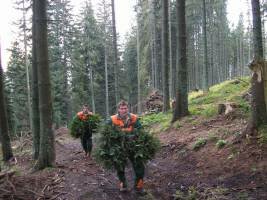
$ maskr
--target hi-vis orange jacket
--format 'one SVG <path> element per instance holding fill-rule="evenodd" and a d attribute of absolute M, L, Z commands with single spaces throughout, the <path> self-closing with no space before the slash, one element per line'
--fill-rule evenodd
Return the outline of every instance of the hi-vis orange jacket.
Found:
<path fill-rule="evenodd" d="M 90 114 L 84 114 L 82 111 L 77 113 L 77 117 L 82 121 L 85 121 L 89 119 Z"/>
<path fill-rule="evenodd" d="M 128 113 L 128 118 L 125 122 L 118 114 L 111 116 L 111 118 L 112 124 L 118 127 L 123 131 L 128 133 L 133 131 L 135 128 L 138 129 L 142 127 L 141 124 L 138 119 L 137 115 L 130 113 Z"/>

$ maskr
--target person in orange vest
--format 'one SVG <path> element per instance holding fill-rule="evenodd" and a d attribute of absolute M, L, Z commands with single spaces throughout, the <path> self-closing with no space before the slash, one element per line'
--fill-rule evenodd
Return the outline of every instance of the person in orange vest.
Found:
<path fill-rule="evenodd" d="M 133 142 L 134 139 L 138 137 L 138 130 L 142 128 L 142 126 L 136 114 L 129 113 L 128 103 L 123 100 L 118 103 L 117 110 L 118 108 L 118 113 L 116 114 L 111 116 L 109 121 L 107 123 L 111 125 L 117 127 L 126 134 L 126 138 L 125 142 Z M 135 191 L 141 194 L 145 194 L 145 192 L 143 188 L 144 183 L 143 179 L 144 177 L 145 167 L 143 162 L 142 161 L 138 161 L 138 159 L 135 159 L 135 152 L 131 152 L 130 148 L 129 150 L 128 148 L 128 158 L 131 162 L 135 173 L 135 183 L 134 187 Z M 125 177 L 125 166 L 121 167 L 115 167 L 120 182 L 119 183 L 120 191 L 123 192 L 128 191 L 126 178 Z"/>
<path fill-rule="evenodd" d="M 83 105 L 82 111 L 81 111 L 77 113 L 77 117 L 82 123 L 83 121 L 81 128 L 80 126 L 81 138 L 81 144 L 84 151 L 86 157 L 90 157 L 90 156 L 92 149 L 92 131 L 93 131 L 89 126 L 88 119 L 89 121 L 90 116 L 94 115 L 93 114 L 93 113 L 89 111 L 89 107 L 87 105 Z"/>

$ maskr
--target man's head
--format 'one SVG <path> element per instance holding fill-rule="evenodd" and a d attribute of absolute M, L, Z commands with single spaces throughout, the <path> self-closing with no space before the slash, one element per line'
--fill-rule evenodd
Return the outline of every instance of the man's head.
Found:
<path fill-rule="evenodd" d="M 118 109 L 118 113 L 120 116 L 121 117 L 126 117 L 128 113 L 128 103 L 125 101 L 123 100 L 119 102 L 117 107 Z"/>
<path fill-rule="evenodd" d="M 84 104 L 86 105 L 83 105 L 82 112 L 85 114 L 89 114 L 89 109 L 88 105 Z"/>

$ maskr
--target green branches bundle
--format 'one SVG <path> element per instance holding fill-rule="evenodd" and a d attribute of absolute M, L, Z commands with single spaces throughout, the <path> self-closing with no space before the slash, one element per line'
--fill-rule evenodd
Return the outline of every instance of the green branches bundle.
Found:
<path fill-rule="evenodd" d="M 134 158 L 144 163 L 153 158 L 160 147 L 160 143 L 159 140 L 143 130 L 141 130 L 135 133 L 126 133 L 122 132 L 116 128 L 109 125 L 104 125 L 100 131 L 101 135 L 98 142 L 97 147 L 94 152 L 94 155 L 97 161 L 102 164 L 105 168 L 109 169 L 116 168 L 123 168 L 127 163 L 127 159 L 130 155 L 134 155 Z"/>
<path fill-rule="evenodd" d="M 82 135 L 88 126 L 92 133 L 96 132 L 96 130 L 101 120 L 100 116 L 96 114 L 93 115 L 90 115 L 88 120 L 84 121 L 80 120 L 77 115 L 74 117 L 70 125 L 70 132 L 71 136 L 77 138 L 81 136 L 83 136 Z"/>
<path fill-rule="evenodd" d="M 160 148 L 160 143 L 159 139 L 155 137 L 147 132 L 144 131 L 146 130 L 141 129 L 137 134 L 136 140 L 133 141 L 133 144 L 130 150 L 134 152 L 135 158 L 136 159 L 140 159 L 144 162 L 146 162 L 149 160 L 153 159 L 156 153 Z"/>

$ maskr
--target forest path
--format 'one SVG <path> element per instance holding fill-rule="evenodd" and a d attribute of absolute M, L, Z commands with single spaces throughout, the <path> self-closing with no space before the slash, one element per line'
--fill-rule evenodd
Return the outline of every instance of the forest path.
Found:
<path fill-rule="evenodd" d="M 81 149 L 80 140 L 75 140 L 69 137 L 67 130 L 57 135 L 57 164 L 66 167 L 61 169 L 65 172 L 64 190 L 69 192 L 64 197 L 67 199 L 95 200 L 102 199 L 159 199 L 159 200 L 192 198 L 199 199 L 232 199 L 267 200 L 267 156 L 266 145 L 259 146 L 258 141 L 254 137 L 240 143 L 234 142 L 237 135 L 245 128 L 247 121 L 234 115 L 232 116 L 218 116 L 208 120 L 204 118 L 196 117 L 188 118 L 181 121 L 179 128 L 171 128 L 158 134 L 162 144 L 162 148 L 155 158 L 147 164 L 146 168 L 145 183 L 145 187 L 148 194 L 143 197 L 137 196 L 133 190 L 127 193 L 122 193 L 118 191 L 118 180 L 114 171 L 109 171 L 105 170 L 92 159 L 85 158 Z M 206 138 L 206 145 L 197 151 L 193 150 L 193 147 L 200 138 Z M 133 171 L 129 165 L 126 171 L 129 186 L 132 187 L 133 183 Z M 218 148 L 215 143 L 220 139 L 226 141 L 227 145 L 222 148 Z"/>
<path fill-rule="evenodd" d="M 61 128 L 62 129 L 57 131 L 56 143 L 56 147 L 57 157 L 56 162 L 58 167 L 64 175 L 64 181 L 60 184 L 64 190 L 65 194 L 60 198 L 71 200 L 71 199 L 76 200 L 78 199 L 83 200 L 96 200 L 125 199 L 125 200 L 138 198 L 134 192 L 132 191 L 125 193 L 119 192 L 118 187 L 118 180 L 115 172 L 111 171 L 104 170 L 101 166 L 97 164 L 93 158 L 85 157 L 84 153 L 81 146 L 80 139 L 75 139 L 71 138 L 69 134 L 67 129 Z M 132 172 L 127 169 L 127 175 Z"/>
<path fill-rule="evenodd" d="M 131 191 L 126 193 L 118 192 L 118 180 L 114 171 L 105 170 L 92 159 L 84 156 L 79 139 L 73 139 L 70 135 L 67 128 L 61 128 L 56 131 L 56 167 L 47 169 L 34 173 L 30 173 L 33 162 L 30 156 L 31 148 L 30 144 L 28 152 L 22 151 L 20 155 L 16 155 L 18 161 L 15 166 L 21 173 L 0 184 L 0 199 L 14 199 L 27 200 L 31 199 L 70 200 L 146 200 L 165 200 L 178 199 L 185 200 L 192 199 L 249 200 L 267 200 L 267 144 L 259 144 L 257 137 L 250 137 L 237 142 L 235 138 L 245 129 L 247 121 L 238 116 L 219 116 L 209 119 L 194 116 L 188 117 L 179 122 L 179 126 L 170 128 L 156 135 L 161 139 L 162 148 L 155 158 L 146 165 L 145 182 L 145 189 L 149 193 L 145 196 L 138 196 L 132 189 L 134 176 L 132 169 L 129 165 L 126 170 L 126 175 Z M 201 138 L 206 140 L 205 144 L 196 151 L 192 148 Z M 220 140 L 224 140 L 227 144 L 220 149 L 216 144 Z M 159 124 L 153 126 L 153 130 L 160 130 Z"/>

